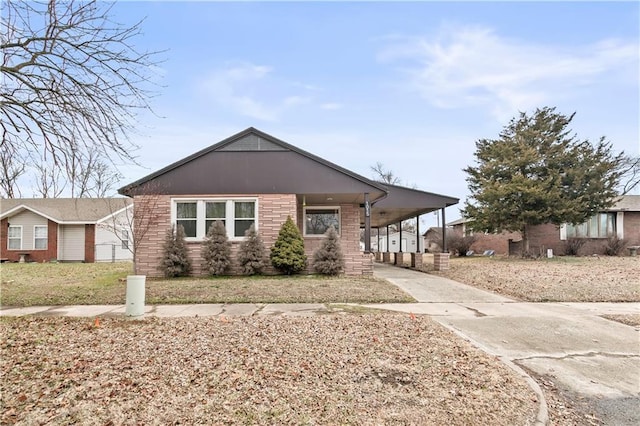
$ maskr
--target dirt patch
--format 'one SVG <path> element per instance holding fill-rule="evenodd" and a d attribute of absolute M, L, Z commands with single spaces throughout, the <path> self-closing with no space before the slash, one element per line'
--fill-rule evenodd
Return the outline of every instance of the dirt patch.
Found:
<path fill-rule="evenodd" d="M 627 314 L 625 315 L 600 315 L 604 318 L 622 323 L 631 326 L 640 327 L 640 314 Z"/>
<path fill-rule="evenodd" d="M 93 319 L 23 317 L 0 320 L 2 380 L 0 386 L 3 402 L 2 424 L 51 424 L 179 424 L 451 424 L 532 425 L 538 408 L 535 395 L 514 372 L 426 317 L 395 314 L 371 315 L 342 314 L 303 318 L 272 317 L 147 319 L 140 322 L 106 318 L 97 325 Z"/>

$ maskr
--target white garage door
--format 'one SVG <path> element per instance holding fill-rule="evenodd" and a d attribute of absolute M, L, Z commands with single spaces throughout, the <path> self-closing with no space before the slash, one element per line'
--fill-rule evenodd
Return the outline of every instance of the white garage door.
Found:
<path fill-rule="evenodd" d="M 62 241 L 61 248 L 62 250 L 59 257 L 59 260 L 66 261 L 83 261 L 84 257 L 85 225 L 66 225 L 62 227 Z"/>

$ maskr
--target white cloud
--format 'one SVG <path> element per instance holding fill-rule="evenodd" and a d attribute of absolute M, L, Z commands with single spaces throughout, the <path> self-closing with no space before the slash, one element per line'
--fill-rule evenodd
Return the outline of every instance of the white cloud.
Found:
<path fill-rule="evenodd" d="M 324 103 L 320 105 L 320 108 L 326 110 L 337 110 L 342 108 L 343 106 L 342 104 L 333 102 L 327 102 L 329 103 Z"/>
<path fill-rule="evenodd" d="M 201 83 L 200 87 L 205 91 L 212 101 L 241 115 L 268 122 L 277 122 L 287 111 L 293 111 L 300 106 L 313 104 L 314 97 L 307 95 L 291 94 L 290 91 L 317 92 L 323 90 L 316 86 L 295 82 L 289 82 L 278 78 L 275 74 L 274 69 L 268 66 L 242 62 L 227 65 L 210 73 Z M 323 103 L 315 106 L 321 109 L 330 110 L 340 109 L 343 105 L 336 103 Z"/>
<path fill-rule="evenodd" d="M 415 90 L 432 104 L 441 108 L 453 108 L 473 106 L 487 107 L 501 120 L 519 110 L 529 110 L 552 99 L 570 97 L 575 89 L 593 84 L 606 74 L 629 67 L 637 67 L 639 54 L 637 45 L 632 42 L 612 39 L 579 46 L 548 45 L 501 37 L 492 30 L 484 27 L 460 27 L 446 26 L 434 37 L 388 37 L 388 45 L 379 53 L 378 60 L 397 64 L 407 76 L 410 90 Z"/>
<path fill-rule="evenodd" d="M 271 67 L 244 63 L 238 63 L 212 72 L 203 83 L 203 87 L 214 102 L 229 108 L 242 115 L 265 121 L 275 121 L 278 116 L 278 111 L 270 105 L 266 105 L 252 95 L 252 90 L 259 86 L 272 71 Z"/>

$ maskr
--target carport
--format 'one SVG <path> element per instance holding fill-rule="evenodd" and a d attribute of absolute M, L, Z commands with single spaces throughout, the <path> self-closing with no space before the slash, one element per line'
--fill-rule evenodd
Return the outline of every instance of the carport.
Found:
<path fill-rule="evenodd" d="M 364 230 L 364 252 L 371 253 L 371 230 L 376 229 L 379 237 L 379 230 L 384 227 L 389 235 L 389 225 L 397 225 L 400 235 L 402 235 L 402 222 L 409 219 L 416 219 L 416 239 L 420 242 L 420 216 L 429 213 L 440 210 L 442 215 L 442 233 L 443 237 L 442 252 L 445 256 L 436 254 L 434 260 L 436 267 L 448 257 L 448 251 L 446 243 L 445 208 L 459 203 L 459 199 L 442 195 L 396 185 L 381 184 L 387 191 L 387 195 L 370 204 L 366 200 L 361 209 L 361 226 Z M 417 253 L 421 253 L 418 243 L 416 253 L 412 253 L 412 266 L 416 266 Z M 390 261 L 390 254 L 387 250 L 383 255 L 383 261 Z M 399 251 L 402 253 L 402 246 Z"/>

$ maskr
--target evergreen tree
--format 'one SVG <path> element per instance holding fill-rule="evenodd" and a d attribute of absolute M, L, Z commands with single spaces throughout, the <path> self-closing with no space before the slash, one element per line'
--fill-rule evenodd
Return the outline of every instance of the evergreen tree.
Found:
<path fill-rule="evenodd" d="M 568 128 L 575 114 L 567 116 L 556 113 L 554 108 L 537 109 L 532 116 L 522 113 L 505 127 L 498 139 L 492 140 L 483 139 L 476 142 L 476 166 L 466 168 L 471 195 L 464 208 L 463 215 L 473 220 L 471 227 L 477 231 L 518 231 L 522 234 L 525 254 L 529 252 L 528 230 L 530 226 L 548 223 L 559 225 L 566 223 L 576 224 L 584 222 L 598 211 L 611 206 L 615 201 L 625 158 L 623 153 L 618 154 L 612 153 L 612 146 L 602 138 L 595 146 L 587 140 L 581 141 Z"/>
<path fill-rule="evenodd" d="M 163 248 L 163 258 L 160 267 L 166 277 L 172 277 L 185 276 L 189 274 L 191 269 L 191 265 L 187 254 L 187 250 L 185 242 L 185 235 L 183 227 L 180 224 L 177 229 L 173 226 L 167 231 Z"/>
<path fill-rule="evenodd" d="M 340 273 L 344 270 L 344 258 L 342 252 L 338 235 L 333 225 L 331 225 L 327 231 L 320 247 L 313 253 L 313 264 L 314 270 L 318 273 L 328 275 L 336 275 Z"/>
<path fill-rule="evenodd" d="M 280 229 L 279 234 L 271 250 L 270 258 L 273 266 L 280 271 L 288 275 L 302 271 L 306 266 L 307 258 L 304 252 L 304 241 L 297 227 L 289 215 L 287 219 Z"/>
<path fill-rule="evenodd" d="M 231 243 L 229 242 L 224 224 L 220 221 L 216 221 L 210 226 L 206 236 L 202 244 L 203 269 L 211 275 L 222 275 L 229 269 L 231 262 Z"/>
<path fill-rule="evenodd" d="M 245 240 L 240 244 L 238 258 L 241 268 L 243 274 L 248 275 L 261 274 L 266 264 L 265 260 L 266 254 L 264 245 L 260 237 L 255 230 L 255 227 L 252 225 L 245 233 Z"/>

